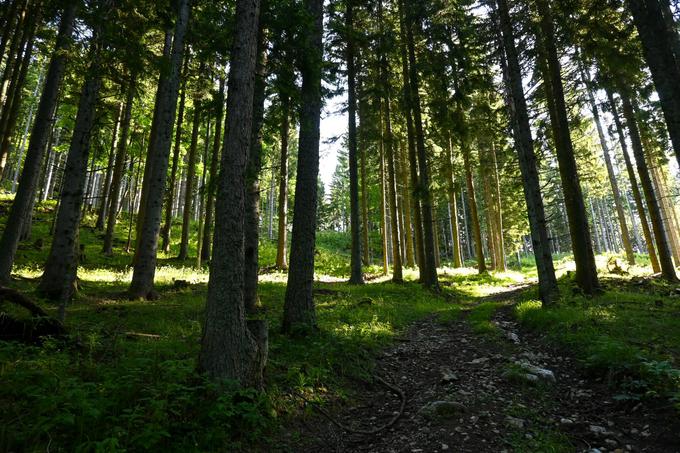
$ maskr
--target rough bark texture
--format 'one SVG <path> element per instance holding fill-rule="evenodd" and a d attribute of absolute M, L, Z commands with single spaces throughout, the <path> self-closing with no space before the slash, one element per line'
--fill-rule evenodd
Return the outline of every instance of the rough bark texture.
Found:
<path fill-rule="evenodd" d="M 642 198 L 635 173 L 629 153 L 624 130 L 618 111 L 615 100 L 611 91 L 607 90 L 608 99 L 616 127 L 622 152 L 634 199 L 643 234 L 653 271 L 658 274 L 661 270 L 656 252 L 656 249 L 647 218 Z"/>
<path fill-rule="evenodd" d="M 97 51 L 91 53 L 93 63 L 82 89 L 72 137 L 64 171 L 64 184 L 61 191 L 52 244 L 38 289 L 40 293 L 52 300 L 69 301 L 76 290 L 76 274 L 79 254 L 78 237 L 87 171 L 91 134 L 94 123 L 99 91 L 102 83 Z"/>
<path fill-rule="evenodd" d="M 346 4 L 345 31 L 347 38 L 346 50 L 348 91 L 348 115 L 349 119 L 348 130 L 348 149 L 350 197 L 351 258 L 351 267 L 350 284 L 363 284 L 361 247 L 361 238 L 359 189 L 357 132 L 356 115 L 357 106 L 356 93 L 356 65 L 355 61 L 356 55 L 354 32 L 354 19 L 353 0 L 347 0 Z"/>
<path fill-rule="evenodd" d="M 223 123 L 225 88 L 226 83 L 224 77 L 220 77 L 218 94 L 215 133 L 212 152 L 210 170 L 210 177 L 208 185 L 208 192 L 206 195 L 206 204 L 205 219 L 203 237 L 203 244 L 201 250 L 201 257 L 203 261 L 209 261 L 211 256 L 212 232 L 214 224 L 213 215 L 214 217 L 215 196 L 218 180 L 221 142 L 223 138 L 222 135 L 222 121 Z"/>
<path fill-rule="evenodd" d="M 653 186 L 645 156 L 634 110 L 632 103 L 628 95 L 624 93 L 620 93 L 623 107 L 623 112 L 629 134 L 638 172 L 649 214 L 656 243 L 658 257 L 662 275 L 667 280 L 673 282 L 678 281 L 673 261 L 672 253 L 667 231 L 661 216 L 661 212 L 658 198 Z"/>
<path fill-rule="evenodd" d="M 680 164 L 680 83 L 680 68 L 678 64 L 679 55 L 673 53 L 674 39 L 673 33 L 678 33 L 667 28 L 661 4 L 665 1 L 655 0 L 627 0 L 628 4 L 638 31 L 645 59 L 648 63 L 654 84 L 658 93 L 670 137 L 677 160 Z"/>
<path fill-rule="evenodd" d="M 468 205 L 470 212 L 470 220 L 475 246 L 475 254 L 477 262 L 478 272 L 483 273 L 487 271 L 483 245 L 482 240 L 481 225 L 480 223 L 472 170 L 471 153 L 468 142 L 466 142 L 467 138 L 464 137 L 461 144 L 465 171 L 465 176 L 467 191 L 466 190 Z"/>
<path fill-rule="evenodd" d="M 76 2 L 72 2 L 65 9 L 62 15 L 54 52 L 51 59 L 47 73 L 45 84 L 38 107 L 18 190 L 9 215 L 0 243 L 0 284 L 9 281 L 13 263 L 25 222 L 30 213 L 36 193 L 37 182 L 40 175 L 40 167 L 50 131 L 49 125 L 54 113 L 67 61 L 67 51 L 71 44 L 71 38 L 77 6 Z"/>
<path fill-rule="evenodd" d="M 522 75 L 513 32 L 512 23 L 507 0 L 497 0 L 500 27 L 505 59 L 507 65 L 504 71 L 509 93 L 508 107 L 510 109 L 514 133 L 515 147 L 517 151 L 528 214 L 532 242 L 539 281 L 539 294 L 544 304 L 549 304 L 555 301 L 558 296 L 558 290 L 547 227 L 541 191 L 533 140 L 525 95 L 522 83 Z"/>
<path fill-rule="evenodd" d="M 179 75 L 184 53 L 184 40 L 189 19 L 190 7 L 190 0 L 180 0 L 170 60 L 169 73 L 160 79 L 157 94 L 157 126 L 150 139 L 149 159 L 146 164 L 152 167 L 148 175 L 149 180 L 147 196 L 140 208 L 142 218 L 138 246 L 136 250 L 134 268 L 129 294 L 132 299 L 157 297 L 153 290 L 156 265 L 156 257 L 163 202 L 172 132 L 176 112 L 179 83 Z"/>
<path fill-rule="evenodd" d="M 260 176 L 262 165 L 263 141 L 263 129 L 266 95 L 267 57 L 267 33 L 262 23 L 258 36 L 256 69 L 254 87 L 251 149 L 246 174 L 246 205 L 245 228 L 245 286 L 244 301 L 247 313 L 254 313 L 259 302 L 258 287 L 259 262 L 260 184 Z M 266 8 L 267 0 L 263 0 L 261 4 L 262 9 Z"/>
<path fill-rule="evenodd" d="M 120 138 L 117 146 L 110 192 L 108 199 L 108 213 L 106 229 L 104 240 L 103 251 L 105 255 L 110 256 L 113 254 L 113 244 L 114 232 L 121 194 L 120 194 L 125 164 L 127 148 L 127 144 L 130 130 L 132 111 L 136 88 L 134 77 L 132 77 L 129 83 L 127 90 L 125 105 L 122 121 Z"/>
<path fill-rule="evenodd" d="M 216 379 L 233 379 L 245 386 L 260 386 L 262 382 L 262 372 L 266 355 L 266 325 L 260 322 L 257 329 L 246 324 L 244 302 L 245 216 L 246 170 L 252 137 L 254 83 L 258 29 L 259 0 L 238 0 L 236 4 L 236 19 L 235 40 L 232 48 L 227 103 L 227 118 L 216 205 L 216 223 L 205 317 L 199 360 L 199 370 Z"/>
<path fill-rule="evenodd" d="M 304 41 L 305 47 L 301 57 L 300 67 L 302 79 L 299 144 L 296 187 L 291 240 L 290 267 L 286 292 L 282 328 L 285 333 L 291 334 L 298 329 L 301 333 L 316 328 L 316 316 L 312 291 L 314 275 L 315 242 L 319 161 L 320 119 L 322 104 L 321 82 L 322 78 L 323 44 L 323 0 L 305 0 L 304 7 L 309 19 Z"/>
<path fill-rule="evenodd" d="M 437 275 L 433 217 L 430 187 L 429 166 L 427 160 L 427 154 L 426 150 L 419 90 L 420 84 L 415 49 L 415 34 L 420 28 L 419 18 L 413 17 L 411 4 L 405 13 L 409 69 L 410 99 L 413 115 L 415 138 L 419 169 L 418 186 L 422 209 L 423 249 L 423 262 L 424 266 L 421 270 L 421 280 L 424 285 L 435 290 L 439 289 L 438 277 Z"/>
<path fill-rule="evenodd" d="M 386 194 L 389 203 L 391 241 L 392 251 L 393 273 L 392 280 L 397 283 L 403 282 L 402 258 L 399 232 L 400 226 L 398 212 L 397 185 L 395 166 L 394 135 L 392 130 L 391 107 L 391 90 L 389 78 L 389 69 L 384 42 L 384 35 L 381 39 L 380 62 L 380 80 L 382 100 L 381 105 L 382 124 L 384 129 L 383 134 L 383 143 L 385 156 L 387 189 Z M 378 10 L 381 32 L 384 33 L 384 23 L 382 7 L 382 0 L 378 0 Z"/>
<path fill-rule="evenodd" d="M 576 269 L 576 282 L 583 292 L 591 295 L 599 289 L 599 284 L 589 225 L 569 128 L 569 123 L 561 75 L 561 67 L 558 56 L 555 41 L 555 33 L 551 10 L 546 0 L 537 0 L 536 4 L 540 17 L 542 48 L 545 55 L 546 65 L 544 76 L 546 95 L 551 115 L 551 123 L 562 185 Z"/>

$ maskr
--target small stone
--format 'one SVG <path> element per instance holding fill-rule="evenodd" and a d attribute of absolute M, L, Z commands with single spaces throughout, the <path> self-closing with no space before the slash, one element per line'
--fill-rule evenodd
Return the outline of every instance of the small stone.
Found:
<path fill-rule="evenodd" d="M 512 332 L 508 332 L 506 335 L 507 338 L 511 341 L 516 344 L 519 344 L 520 342 L 519 336 L 516 333 Z"/>
<path fill-rule="evenodd" d="M 426 405 L 420 409 L 419 414 L 424 417 L 430 419 L 445 419 L 454 417 L 466 411 L 466 407 L 460 403 L 452 401 L 435 401 Z"/>
<path fill-rule="evenodd" d="M 470 363 L 473 364 L 481 364 L 486 362 L 489 361 L 489 358 L 483 357 L 481 358 L 477 358 L 471 361 Z"/>
<path fill-rule="evenodd" d="M 447 384 L 454 382 L 459 380 L 459 379 L 458 375 L 453 372 L 449 369 L 443 369 L 442 372 L 442 383 Z"/>
<path fill-rule="evenodd" d="M 596 425 L 590 425 L 589 430 L 593 433 L 598 435 L 602 435 L 606 433 L 606 429 L 604 427 Z"/>
<path fill-rule="evenodd" d="M 612 447 L 616 447 L 618 444 L 615 440 L 611 439 L 606 439 L 605 442 L 608 445 Z"/>
<path fill-rule="evenodd" d="M 588 450 L 588 453 L 602 453 L 602 450 L 601 450 L 597 448 L 593 448 L 593 449 Z"/>
<path fill-rule="evenodd" d="M 560 421 L 561 424 L 566 425 L 572 425 L 574 423 L 573 420 L 572 420 L 568 418 L 561 418 Z"/>
<path fill-rule="evenodd" d="M 441 450 L 444 451 L 448 450 L 449 448 L 450 447 L 446 444 L 442 444 L 441 446 Z"/>
<path fill-rule="evenodd" d="M 508 425 L 519 429 L 523 429 L 525 424 L 525 421 L 521 419 L 514 417 L 510 416 L 506 416 L 506 421 Z"/>

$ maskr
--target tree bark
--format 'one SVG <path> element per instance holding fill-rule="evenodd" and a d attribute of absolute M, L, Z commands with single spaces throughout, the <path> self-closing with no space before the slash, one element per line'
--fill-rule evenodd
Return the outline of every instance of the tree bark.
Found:
<path fill-rule="evenodd" d="M 281 141 L 280 150 L 279 185 L 277 210 L 278 212 L 277 250 L 276 265 L 278 270 L 288 270 L 287 257 L 287 226 L 288 222 L 287 218 L 288 208 L 288 179 L 289 175 L 288 168 L 289 135 L 290 131 L 290 97 L 286 94 L 282 94 L 281 106 L 282 110 L 282 114 L 280 130 L 280 139 Z"/>
<path fill-rule="evenodd" d="M 225 84 L 226 85 L 225 79 L 222 75 L 219 82 L 219 88 L 217 102 L 217 108 L 215 133 L 211 158 L 210 175 L 206 197 L 207 200 L 206 207 L 203 239 L 203 243 L 201 252 L 203 261 L 206 262 L 210 260 L 211 255 L 212 231 L 214 222 L 213 218 L 215 202 L 215 195 L 217 187 L 218 179 L 220 156 L 220 151 L 222 136 L 222 126 L 224 110 Z"/>
<path fill-rule="evenodd" d="M 532 242 L 539 282 L 539 296 L 545 305 L 549 305 L 555 302 L 558 296 L 558 290 L 547 227 L 544 206 L 542 198 L 536 158 L 527 105 L 522 80 L 521 68 L 515 42 L 511 18 L 507 0 L 497 0 L 500 34 L 505 58 L 501 58 L 509 98 L 508 104 L 514 133 L 515 147 L 517 151 L 524 192 L 527 208 Z"/>
<path fill-rule="evenodd" d="M 40 174 L 40 166 L 50 131 L 49 125 L 54 113 L 66 65 L 68 50 L 70 46 L 77 6 L 76 1 L 67 5 L 62 15 L 55 47 L 48 69 L 45 83 L 38 108 L 30 140 L 18 190 L 10 212 L 4 232 L 0 241 L 0 283 L 5 283 L 9 281 L 13 263 L 26 218 L 30 215 L 29 211 L 32 207 L 38 179 Z"/>
<path fill-rule="evenodd" d="M 299 145 L 297 176 L 291 243 L 290 266 L 286 291 L 282 328 L 284 333 L 290 334 L 294 331 L 316 329 L 316 316 L 312 291 L 314 275 L 314 262 L 319 161 L 320 119 L 322 104 L 322 94 L 321 89 L 323 54 L 323 0 L 304 0 L 304 7 L 309 20 L 305 34 L 305 46 L 300 64 L 302 79 Z"/>
<path fill-rule="evenodd" d="M 196 171 L 196 164 L 198 149 L 198 143 L 201 115 L 201 109 L 199 99 L 194 100 L 194 114 L 190 147 L 187 156 L 187 172 L 184 196 L 185 194 L 183 213 L 183 218 L 180 245 L 178 259 L 183 261 L 189 258 L 189 238 L 191 230 L 192 207 L 193 205 Z"/>
<path fill-rule="evenodd" d="M 184 53 L 184 41 L 190 14 L 190 0 L 179 0 L 179 12 L 176 23 L 168 74 L 160 77 L 157 95 L 157 126 L 152 128 L 149 146 L 149 159 L 146 166 L 151 165 L 147 196 L 140 206 L 140 214 L 142 218 L 138 244 L 135 254 L 134 270 L 128 295 L 133 299 L 158 297 L 154 290 L 154 279 L 156 267 L 158 236 L 162 214 L 163 196 L 166 183 L 168 162 L 173 125 L 176 113 L 180 70 Z"/>
<path fill-rule="evenodd" d="M 119 103 L 116 118 L 112 135 L 112 141 L 111 148 L 107 165 L 105 180 L 101 193 L 100 202 L 100 208 L 98 214 L 95 228 L 98 230 L 103 230 L 105 222 L 108 206 L 108 201 L 110 193 L 110 189 L 112 182 L 113 170 L 116 151 L 118 146 L 119 130 L 121 124 L 123 111 L 123 104 Z"/>
<path fill-rule="evenodd" d="M 135 77 L 134 75 L 128 83 L 125 105 L 122 121 L 120 138 L 117 145 L 112 181 L 110 192 L 108 199 L 108 214 L 103 249 L 103 253 L 107 256 L 112 256 L 113 252 L 113 247 L 114 231 L 118 214 L 121 186 L 125 169 L 125 164 L 127 149 L 127 144 L 130 130 L 132 111 L 136 89 Z"/>
<path fill-rule="evenodd" d="M 245 318 L 244 294 L 245 264 L 245 209 L 246 171 L 252 136 L 254 84 L 257 55 L 259 0 L 237 0 L 235 38 L 232 48 L 227 102 L 226 129 L 216 203 L 216 223 L 207 300 L 199 360 L 199 369 L 216 380 L 232 379 L 245 386 L 262 386 L 262 373 L 266 357 L 267 330 L 265 323 L 247 325 Z"/>
<path fill-rule="evenodd" d="M 647 205 L 654 234 L 662 277 L 668 281 L 675 282 L 678 280 L 673 261 L 671 248 L 667 232 L 661 216 L 659 201 L 653 187 L 642 144 L 633 105 L 631 100 L 623 90 L 620 92 L 623 108 L 623 112 L 628 130 L 640 180 Z"/>
<path fill-rule="evenodd" d="M 570 133 L 566 104 L 561 76 L 561 67 L 558 56 L 555 41 L 555 33 L 551 9 L 546 0 L 537 0 L 536 5 L 540 16 L 541 44 L 545 59 L 544 84 L 549 108 L 554 139 L 569 227 L 576 270 L 576 281 L 581 290 L 586 294 L 593 294 L 599 290 L 599 284 L 589 225 Z"/>
<path fill-rule="evenodd" d="M 656 250 L 644 207 L 642 196 L 640 192 L 636 176 L 629 153 L 623 126 L 618 111 L 615 100 L 611 91 L 607 90 L 608 99 L 618 134 L 620 144 L 634 199 L 644 238 L 654 274 L 662 271 L 657 257 Z"/>
<path fill-rule="evenodd" d="M 258 37 L 253 104 L 253 113 L 251 149 L 246 176 L 246 206 L 245 229 L 245 287 L 244 300 L 247 313 L 254 313 L 259 303 L 258 284 L 259 262 L 260 192 L 260 176 L 262 165 L 263 143 L 263 129 L 266 95 L 267 57 L 267 32 L 264 25 L 261 21 Z M 262 21 L 268 1 L 263 0 L 261 6 L 263 12 L 260 16 Z"/>
<path fill-rule="evenodd" d="M 420 29 L 419 18 L 413 17 L 412 7 L 405 11 L 407 45 L 408 51 L 410 95 L 411 107 L 413 114 L 415 137 L 419 171 L 418 185 L 422 209 L 423 247 L 423 260 L 424 268 L 421 268 L 421 280 L 424 285 L 434 290 L 439 290 L 439 285 L 436 264 L 433 224 L 432 202 L 430 188 L 429 165 L 427 161 L 427 154 L 425 143 L 420 96 L 420 84 L 415 49 L 415 35 Z"/>
<path fill-rule="evenodd" d="M 348 115 L 349 119 L 348 130 L 348 149 L 350 205 L 351 253 L 351 273 L 349 283 L 354 285 L 363 284 L 362 260 L 361 251 L 361 234 L 359 196 L 358 155 L 356 113 L 357 108 L 356 91 L 356 60 L 353 0 L 346 0 L 345 24 L 346 42 L 346 49 L 348 92 Z"/>

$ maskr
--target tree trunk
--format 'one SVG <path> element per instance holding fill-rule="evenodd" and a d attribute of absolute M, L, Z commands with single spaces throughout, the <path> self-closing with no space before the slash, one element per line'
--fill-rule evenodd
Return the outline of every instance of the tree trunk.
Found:
<path fill-rule="evenodd" d="M 411 210 L 412 206 L 411 189 L 409 184 L 408 165 L 408 159 L 407 152 L 402 141 L 399 145 L 400 162 L 401 160 L 399 175 L 402 187 L 402 201 L 401 206 L 404 214 L 403 218 L 404 230 L 405 249 L 406 267 L 415 268 L 415 247 L 414 242 L 412 214 Z"/>
<path fill-rule="evenodd" d="M 617 130 L 622 151 L 637 211 L 647 248 L 650 260 L 654 274 L 662 271 L 656 254 L 656 250 L 647 218 L 642 198 L 629 153 L 623 126 L 619 115 L 615 100 L 611 91 L 607 90 L 607 94 L 609 103 Z"/>
<path fill-rule="evenodd" d="M 290 131 L 290 97 L 286 94 L 282 94 L 282 114 L 280 132 L 281 145 L 280 154 L 279 181 L 278 204 L 278 221 L 276 266 L 278 270 L 287 270 L 287 238 L 288 234 L 287 227 L 288 222 L 287 218 L 288 208 L 288 179 L 289 175 L 288 168 L 289 135 Z"/>
<path fill-rule="evenodd" d="M 201 115 L 200 101 L 197 98 L 194 102 L 194 114 L 190 147 L 187 156 L 187 172 L 184 199 L 183 218 L 179 251 L 178 260 L 183 261 L 189 259 L 189 238 L 191 231 L 191 221 L 195 182 L 196 170 L 196 164 L 198 149 L 198 143 Z"/>
<path fill-rule="evenodd" d="M 259 5 L 259 0 L 237 0 L 235 38 L 232 50 L 228 88 L 226 129 L 216 203 L 216 223 L 208 289 L 205 318 L 199 358 L 199 369 L 216 380 L 231 379 L 245 386 L 262 386 L 262 372 L 266 359 L 267 328 L 263 321 L 247 325 L 245 318 L 244 294 L 245 264 L 245 209 L 246 171 L 252 136 L 254 84 L 257 54 Z"/>
<path fill-rule="evenodd" d="M 539 295 L 545 306 L 554 303 L 558 296 L 558 290 L 547 227 L 535 152 L 522 78 L 521 68 L 515 42 L 511 18 L 507 0 L 497 0 L 500 29 L 500 35 L 504 51 L 502 61 L 504 75 L 508 89 L 509 100 L 508 105 L 511 115 L 514 136 L 527 208 L 532 242 L 539 282 Z"/>
<path fill-rule="evenodd" d="M 247 313 L 254 313 L 259 303 L 258 286 L 259 262 L 260 192 L 260 175 L 262 166 L 263 140 L 263 135 L 262 131 L 264 120 L 266 93 L 267 59 L 267 32 L 261 22 L 258 36 L 256 69 L 255 76 L 251 149 L 246 176 L 246 188 L 245 245 L 245 286 L 244 301 Z M 264 0 L 261 6 L 264 12 L 268 1 Z M 261 13 L 260 18 L 265 16 Z"/>
<path fill-rule="evenodd" d="M 621 194 L 619 189 L 610 155 L 610 151 L 601 121 L 598 107 L 593 94 L 592 83 L 587 69 L 584 64 L 580 62 L 582 78 L 585 84 L 588 97 L 601 146 L 606 167 L 611 187 L 621 234 L 623 245 L 629 265 L 635 265 L 635 257 L 630 239 L 630 235 L 626 221 L 623 206 Z"/>
<path fill-rule="evenodd" d="M 323 0 L 304 0 L 304 6 L 309 19 L 300 65 L 302 80 L 298 165 L 291 242 L 290 267 L 286 292 L 282 328 L 284 333 L 290 334 L 299 329 L 305 330 L 316 329 L 316 317 L 312 291 L 314 272 L 314 262 L 319 161 L 320 119 L 322 104 L 322 94 L 321 89 L 323 54 Z"/>
<path fill-rule="evenodd" d="M 219 88 L 217 102 L 217 108 L 215 132 L 211 159 L 210 176 L 206 198 L 207 200 L 205 214 L 205 220 L 203 238 L 203 243 L 201 252 L 203 261 L 206 262 L 210 260 L 211 254 L 212 232 L 214 222 L 213 217 L 215 202 L 215 194 L 217 189 L 222 135 L 222 127 L 224 108 L 225 86 L 225 79 L 222 75 L 219 82 Z"/>
<path fill-rule="evenodd" d="M 184 62 L 184 67 L 183 71 L 184 77 L 182 82 L 180 98 L 175 131 L 175 137 L 172 161 L 171 170 L 166 199 L 164 224 L 161 230 L 161 248 L 166 254 L 170 252 L 171 242 L 171 234 L 173 215 L 173 207 L 176 197 L 178 202 L 181 194 L 175 193 L 181 148 L 186 99 L 187 70 L 189 58 L 187 57 Z"/>
<path fill-rule="evenodd" d="M 348 148 L 350 207 L 351 251 L 351 273 L 349 283 L 354 285 L 363 284 L 361 245 L 361 234 L 359 196 L 358 155 L 356 113 L 357 108 L 356 91 L 356 74 L 355 53 L 353 0 L 347 0 L 345 18 L 347 72 L 348 86 L 348 115 L 349 119 L 348 130 Z"/>
<path fill-rule="evenodd" d="M 632 102 L 626 93 L 622 90 L 620 94 L 623 106 L 623 111 L 630 137 L 637 168 L 650 217 L 656 243 L 659 262 L 663 278 L 674 283 L 678 280 L 673 261 L 668 235 L 664 224 L 662 220 L 660 207 L 658 198 L 654 190 L 648 167 L 646 161 Z"/>
<path fill-rule="evenodd" d="M 576 265 L 576 281 L 578 285 L 585 294 L 593 294 L 599 290 L 599 284 L 589 225 L 587 216 L 569 129 L 569 123 L 561 76 L 561 68 L 555 43 L 555 34 L 551 10 L 546 0 L 537 0 L 536 4 L 540 18 L 542 46 L 546 63 L 546 67 L 543 75 L 550 115 L 566 208 L 574 258 Z"/>
<path fill-rule="evenodd" d="M 475 253 L 477 262 L 478 270 L 480 274 L 487 271 L 482 240 L 481 226 L 479 218 L 477 202 L 473 178 L 471 158 L 469 145 L 464 137 L 461 144 L 465 170 L 468 206 L 470 211 L 470 221 L 475 244 Z"/>
<path fill-rule="evenodd" d="M 125 169 L 125 164 L 128 138 L 130 130 L 132 111 L 136 88 L 134 75 L 128 83 L 124 112 L 122 118 L 120 138 L 117 145 L 112 181 L 110 192 L 108 199 L 108 214 L 103 249 L 103 253 L 107 256 L 113 256 L 113 248 L 114 230 L 118 214 L 121 186 Z"/>
<path fill-rule="evenodd" d="M 47 298 L 64 303 L 70 300 L 76 289 L 76 277 L 79 254 L 78 236 L 83 202 L 91 135 L 94 124 L 99 91 L 102 83 L 97 49 L 100 44 L 94 41 L 90 56 L 92 62 L 80 96 L 79 104 L 64 173 L 64 183 L 61 193 L 51 248 L 38 289 Z"/>
<path fill-rule="evenodd" d="M 62 15 L 54 51 L 49 66 L 46 78 L 30 140 L 18 190 L 10 212 L 4 232 L 0 241 L 0 283 L 5 283 L 9 281 L 13 263 L 26 218 L 30 215 L 29 211 L 32 207 L 44 152 L 50 131 L 49 124 L 53 117 L 66 64 L 68 51 L 70 46 L 77 6 L 77 2 L 71 2 L 65 9 Z"/>
<path fill-rule="evenodd" d="M 153 289 L 156 266 L 156 257 L 163 202 L 172 132 L 175 117 L 179 87 L 179 77 L 184 51 L 184 40 L 189 19 L 190 5 L 189 0 L 179 0 L 179 12 L 176 23 L 168 73 L 160 77 L 157 95 L 157 126 L 153 127 L 149 145 L 149 159 L 146 164 L 152 167 L 148 175 L 149 181 L 146 200 L 142 199 L 140 214 L 142 218 L 138 244 L 135 254 L 134 270 L 128 296 L 134 299 L 158 297 Z"/>
<path fill-rule="evenodd" d="M 118 145 L 118 135 L 123 112 L 123 104 L 119 103 L 112 138 L 112 142 L 106 171 L 105 182 L 101 192 L 100 201 L 100 207 L 95 228 L 98 230 L 103 230 L 105 222 L 108 206 L 108 199 L 112 182 L 113 171 L 115 156 Z"/>
<path fill-rule="evenodd" d="M 675 55 L 673 51 L 674 42 L 673 31 L 667 28 L 661 4 L 665 1 L 653 0 L 627 0 L 631 12 L 640 38 L 644 55 L 649 67 L 660 101 L 669 134 L 677 160 L 680 164 L 680 86 L 678 82 L 680 78 L 680 55 Z"/>
<path fill-rule="evenodd" d="M 410 98 L 413 115 L 416 147 L 419 167 L 418 190 L 422 206 L 423 244 L 423 260 L 425 267 L 421 269 L 421 278 L 424 285 L 434 290 L 439 290 L 435 252 L 432 204 L 430 189 L 429 167 L 426 150 L 419 90 L 420 84 L 415 49 L 415 35 L 420 29 L 419 18 L 413 17 L 411 8 L 404 12 L 406 16 L 406 37 L 408 51 L 409 69 Z"/>

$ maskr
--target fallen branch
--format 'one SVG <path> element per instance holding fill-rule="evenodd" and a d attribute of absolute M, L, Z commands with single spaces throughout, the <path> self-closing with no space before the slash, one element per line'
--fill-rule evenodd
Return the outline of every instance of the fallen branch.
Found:
<path fill-rule="evenodd" d="M 374 435 L 392 427 L 401 417 L 404 412 L 406 404 L 406 397 L 402 390 L 394 385 L 387 382 L 378 376 L 374 376 L 374 379 L 387 388 L 399 396 L 401 402 L 399 412 L 386 424 L 371 430 L 367 430 L 355 429 L 345 425 L 336 419 L 328 412 L 317 403 L 308 399 L 300 393 L 293 394 L 311 406 L 336 426 L 341 429 L 352 434 L 369 435 Z"/>
<path fill-rule="evenodd" d="M 31 317 L 23 319 L 18 319 L 7 313 L 0 312 L 0 339 L 5 340 L 15 340 L 22 341 L 26 343 L 40 343 L 41 337 L 50 336 L 61 336 L 66 334 L 66 330 L 60 321 L 48 315 L 45 311 L 26 296 L 15 290 L 4 287 L 0 287 L 0 302 L 8 302 L 24 309 L 30 313 Z"/>

